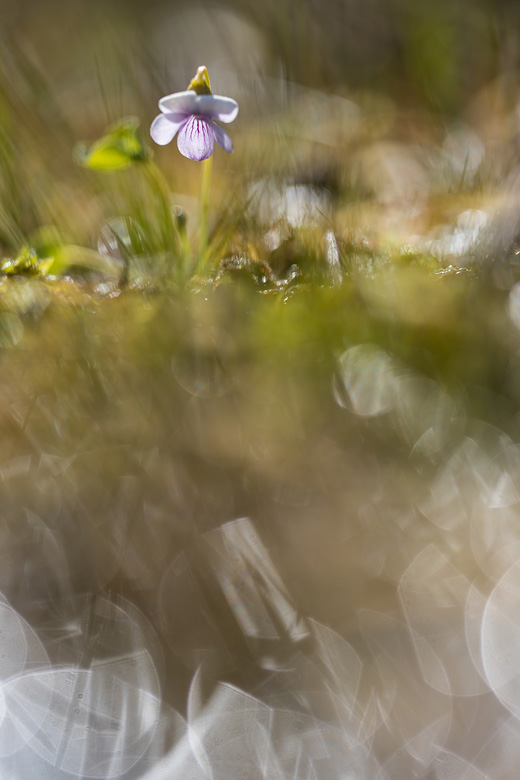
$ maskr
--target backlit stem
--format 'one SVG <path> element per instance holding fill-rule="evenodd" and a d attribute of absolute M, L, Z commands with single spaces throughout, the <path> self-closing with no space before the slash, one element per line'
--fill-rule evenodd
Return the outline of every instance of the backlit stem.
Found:
<path fill-rule="evenodd" d="M 202 175 L 200 200 L 199 247 L 199 257 L 197 271 L 200 272 L 206 267 L 207 263 L 209 228 L 209 207 L 212 165 L 212 156 L 202 162 Z"/>

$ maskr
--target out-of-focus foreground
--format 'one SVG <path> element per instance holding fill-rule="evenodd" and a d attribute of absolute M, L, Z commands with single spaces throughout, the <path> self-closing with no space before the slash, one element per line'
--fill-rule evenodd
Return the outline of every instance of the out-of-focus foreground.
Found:
<path fill-rule="evenodd" d="M 518 203 L 520 96 L 517 87 L 518 34 L 514 3 L 377 2 L 231 2 L 225 6 L 108 2 L 37 4 L 2 1 L 0 86 L 0 776 L 9 780 L 87 778 L 141 780 L 448 780 L 513 780 L 520 760 L 520 285 Z M 232 130 L 235 154 L 215 153 L 208 246 L 200 239 L 198 195 L 201 167 L 179 156 L 175 144 L 153 152 L 146 136 L 160 96 L 183 89 L 201 63 L 209 66 L 214 92 L 236 97 L 242 110 Z"/>

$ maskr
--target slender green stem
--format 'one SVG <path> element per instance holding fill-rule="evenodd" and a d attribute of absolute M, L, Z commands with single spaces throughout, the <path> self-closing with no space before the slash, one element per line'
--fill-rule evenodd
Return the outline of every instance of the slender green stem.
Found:
<path fill-rule="evenodd" d="M 199 243 L 199 256 L 197 270 L 199 273 L 203 271 L 207 265 L 208 257 L 209 219 L 209 207 L 212 165 L 212 156 L 203 161 L 200 201 Z"/>
<path fill-rule="evenodd" d="M 178 230 L 173 217 L 170 201 L 170 195 L 168 186 L 164 177 L 156 165 L 151 161 L 147 161 L 145 165 L 145 169 L 159 202 L 162 213 L 160 223 L 163 227 L 163 240 L 165 248 L 169 249 L 175 256 L 178 252 L 179 248 L 179 239 Z"/>

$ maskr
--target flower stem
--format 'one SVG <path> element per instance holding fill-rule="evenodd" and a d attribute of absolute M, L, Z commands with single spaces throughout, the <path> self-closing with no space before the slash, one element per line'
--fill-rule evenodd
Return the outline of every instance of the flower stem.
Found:
<path fill-rule="evenodd" d="M 207 263 L 209 228 L 209 207 L 212 165 L 212 156 L 203 161 L 200 200 L 199 244 L 199 257 L 196 271 L 200 273 L 206 268 Z"/>

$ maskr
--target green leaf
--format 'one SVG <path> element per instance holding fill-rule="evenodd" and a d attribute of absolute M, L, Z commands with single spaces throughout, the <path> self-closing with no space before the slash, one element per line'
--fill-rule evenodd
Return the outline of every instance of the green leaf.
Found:
<path fill-rule="evenodd" d="M 106 135 L 90 145 L 80 144 L 76 147 L 75 154 L 76 162 L 84 167 L 94 170 L 108 171 L 126 168 L 137 162 L 149 159 L 151 152 L 141 141 L 138 134 L 139 121 L 134 117 L 123 120 L 111 127 Z"/>
<path fill-rule="evenodd" d="M 121 274 L 121 264 L 109 257 L 104 256 L 93 250 L 77 245 L 62 245 L 53 260 L 51 271 L 55 274 L 62 274 L 71 269 L 75 268 L 81 271 L 94 271 L 110 278 L 119 278 Z"/>

